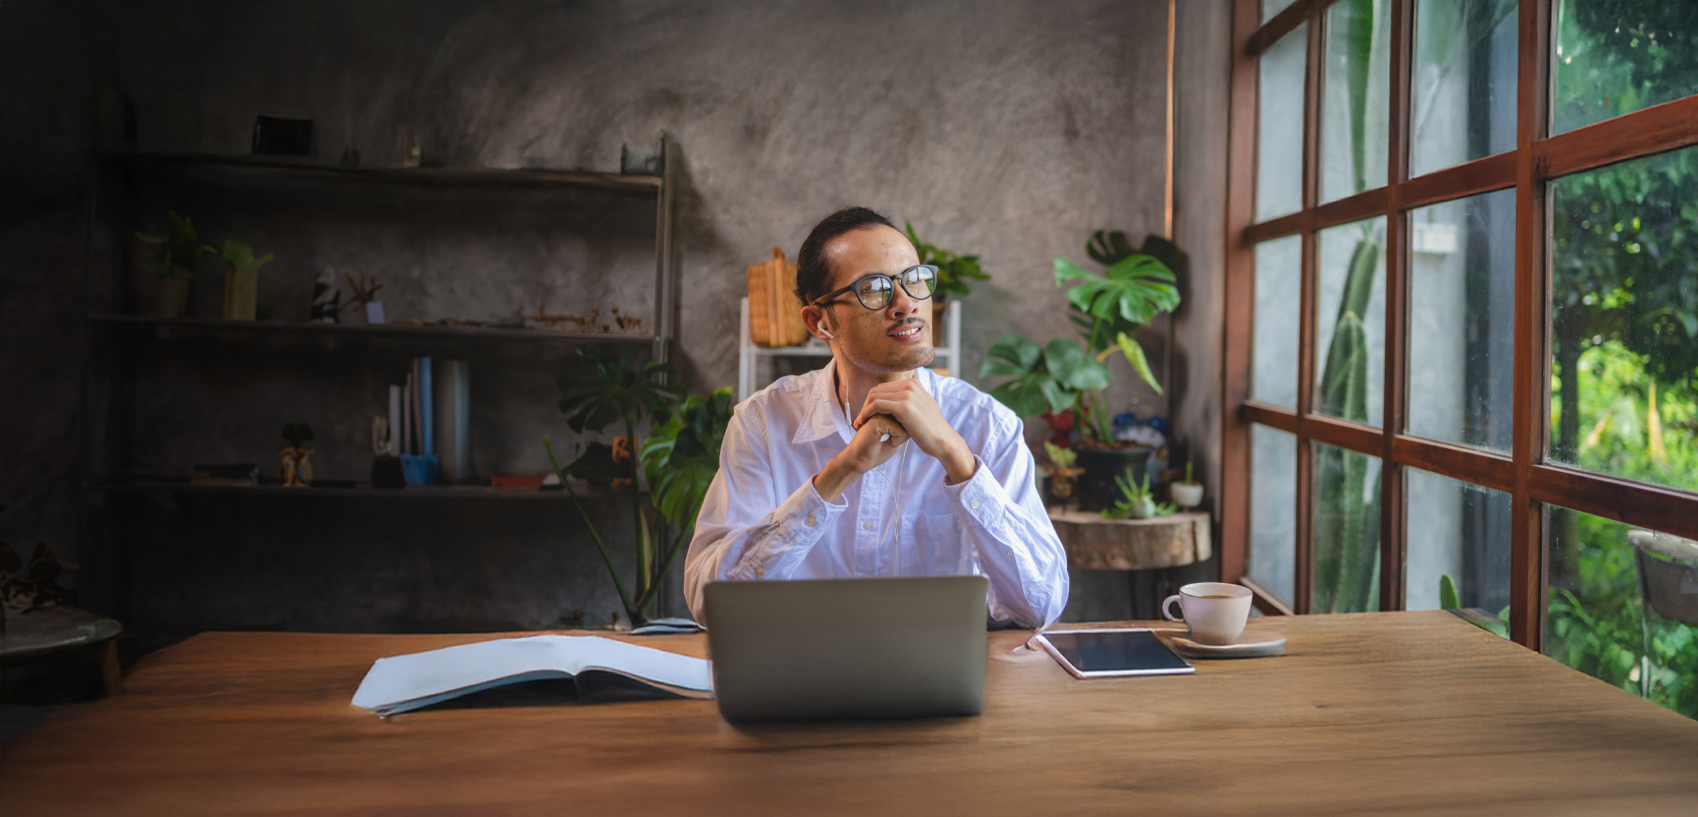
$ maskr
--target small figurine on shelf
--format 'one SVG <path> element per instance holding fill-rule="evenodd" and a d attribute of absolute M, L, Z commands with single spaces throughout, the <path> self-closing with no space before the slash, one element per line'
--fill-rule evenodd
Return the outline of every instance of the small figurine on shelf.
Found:
<path fill-rule="evenodd" d="M 315 438 L 309 424 L 303 423 L 290 423 L 284 426 L 282 434 L 291 444 L 280 450 L 281 468 L 281 482 L 284 487 L 311 487 L 313 476 L 310 457 L 315 450 L 305 446 Z"/>
<path fill-rule="evenodd" d="M 336 287 L 332 270 L 327 267 L 318 275 L 313 289 L 310 322 L 337 323 L 341 292 Z"/>

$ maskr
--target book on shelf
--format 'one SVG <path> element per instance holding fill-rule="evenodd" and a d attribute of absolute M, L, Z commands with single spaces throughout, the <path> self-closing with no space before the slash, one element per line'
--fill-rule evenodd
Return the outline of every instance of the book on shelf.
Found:
<path fill-rule="evenodd" d="M 533 681 L 569 680 L 580 697 L 609 687 L 640 688 L 657 696 L 708 699 L 712 697 L 712 670 L 709 661 L 596 636 L 541 635 L 486 641 L 378 659 L 364 677 L 351 702 L 384 717 L 426 707 L 485 690 Z"/>

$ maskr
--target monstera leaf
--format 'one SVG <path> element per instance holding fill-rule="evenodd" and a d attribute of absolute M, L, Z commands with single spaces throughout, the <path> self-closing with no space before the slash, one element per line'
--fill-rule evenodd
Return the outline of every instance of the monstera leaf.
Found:
<path fill-rule="evenodd" d="M 557 382 L 562 396 L 558 408 L 568 415 L 568 424 L 574 432 L 599 431 L 630 416 L 647 416 L 655 423 L 664 423 L 671 415 L 671 406 L 683 398 L 683 390 L 665 385 L 665 378 L 676 375 L 675 367 L 654 361 L 646 362 L 639 371 L 624 356 L 607 352 L 594 345 L 578 346 L 578 356 L 590 365 L 591 373 L 586 377 L 561 376 Z"/>
<path fill-rule="evenodd" d="M 672 419 L 651 429 L 651 435 L 642 446 L 641 455 L 654 506 L 668 522 L 681 529 L 693 529 L 701 505 L 718 469 L 722 441 L 732 413 L 733 391 L 727 387 L 716 390 L 709 398 L 690 394 Z"/>
<path fill-rule="evenodd" d="M 1154 256 L 1135 252 L 1114 263 L 1100 276 L 1083 269 L 1065 258 L 1054 259 L 1054 273 L 1057 286 L 1083 280 L 1067 290 L 1068 301 L 1078 310 L 1097 322 L 1108 322 L 1116 332 L 1132 330 L 1116 324 L 1145 324 L 1157 313 L 1171 311 L 1179 306 L 1180 298 L 1173 272 Z M 1104 341 L 1114 337 L 1111 332 Z"/>

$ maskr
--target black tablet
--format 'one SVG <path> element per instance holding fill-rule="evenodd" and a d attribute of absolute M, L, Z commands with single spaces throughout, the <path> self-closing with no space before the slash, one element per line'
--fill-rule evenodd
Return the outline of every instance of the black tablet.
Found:
<path fill-rule="evenodd" d="M 1118 628 L 1100 628 L 1039 633 L 1035 638 L 1063 667 L 1076 677 L 1083 678 L 1146 675 L 1186 674 L 1194 672 L 1194 667 L 1175 654 L 1148 629 Z"/>

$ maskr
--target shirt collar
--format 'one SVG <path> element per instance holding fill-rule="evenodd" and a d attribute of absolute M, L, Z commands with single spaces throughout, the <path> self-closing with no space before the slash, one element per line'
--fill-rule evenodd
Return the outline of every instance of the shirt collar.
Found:
<path fill-rule="evenodd" d="M 807 376 L 813 380 L 804 391 L 803 419 L 792 438 L 792 444 L 811 443 L 837 433 L 846 445 L 852 440 L 854 433 L 843 413 L 842 406 L 837 400 L 834 386 L 836 366 L 835 357 L 824 366 Z M 922 367 L 916 371 L 916 377 L 927 392 L 936 398 L 937 392 L 935 381 L 938 375 L 929 368 Z"/>

